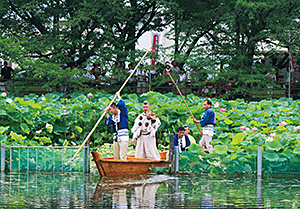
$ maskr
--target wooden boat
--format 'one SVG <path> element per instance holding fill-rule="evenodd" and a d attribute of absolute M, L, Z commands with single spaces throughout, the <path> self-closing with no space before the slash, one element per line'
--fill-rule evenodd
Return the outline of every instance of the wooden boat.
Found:
<path fill-rule="evenodd" d="M 133 155 L 127 156 L 127 160 L 116 160 L 112 157 L 100 158 L 99 154 L 96 152 L 92 152 L 93 159 L 96 164 L 96 165 L 101 176 L 117 176 L 122 175 L 141 174 L 145 174 L 153 171 L 155 167 L 165 167 L 169 162 L 167 155 L 167 151 L 163 152 L 160 152 L 161 159 L 159 160 L 150 159 L 144 158 L 135 158 Z"/>

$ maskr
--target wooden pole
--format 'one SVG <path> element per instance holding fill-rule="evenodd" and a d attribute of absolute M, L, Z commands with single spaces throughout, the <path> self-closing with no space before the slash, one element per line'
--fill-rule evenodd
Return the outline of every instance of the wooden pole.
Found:
<path fill-rule="evenodd" d="M 105 112 L 103 112 L 103 113 L 90 132 L 75 154 L 71 160 L 72 162 L 79 153 L 90 137 L 95 130 L 98 125 L 105 115 Z M 131 73 L 121 87 L 118 92 L 121 92 L 129 80 L 135 72 L 138 67 L 142 61 L 146 56 L 152 47 L 152 44 L 147 51 L 139 62 Z M 113 99 L 107 107 L 108 108 L 110 107 L 115 100 L 117 96 L 115 95 Z"/>
<path fill-rule="evenodd" d="M 183 96 L 180 90 L 172 77 L 168 71 L 167 74 L 169 76 L 176 88 L 184 102 L 189 112 L 193 119 L 195 119 L 190 109 Z M 195 123 L 199 131 L 200 135 L 202 135 L 202 130 L 201 132 L 200 128 L 197 123 Z"/>

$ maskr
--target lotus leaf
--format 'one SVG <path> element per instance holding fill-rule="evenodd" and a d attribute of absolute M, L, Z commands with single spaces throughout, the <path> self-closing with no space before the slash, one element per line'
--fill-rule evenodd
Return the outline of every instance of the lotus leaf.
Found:
<path fill-rule="evenodd" d="M 187 156 L 187 153 L 182 154 L 184 153 L 182 153 L 180 156 L 180 160 L 183 160 L 188 161 L 189 160 L 191 156 Z"/>
<path fill-rule="evenodd" d="M 300 147 L 296 147 L 293 151 L 294 154 L 298 154 L 299 156 L 300 152 Z"/>
<path fill-rule="evenodd" d="M 258 145 L 250 145 L 248 146 L 247 146 L 246 150 L 249 151 L 257 151 L 258 147 Z"/>
<path fill-rule="evenodd" d="M 243 132 L 241 133 L 239 133 L 234 136 L 232 141 L 231 144 L 233 145 L 237 145 L 241 143 L 244 139 L 246 136 L 247 135 Z"/>
<path fill-rule="evenodd" d="M 228 147 L 225 145 L 217 145 L 214 147 L 214 151 L 219 154 L 223 154 L 227 153 Z"/>
<path fill-rule="evenodd" d="M 267 159 L 266 160 L 274 162 L 274 161 L 278 161 L 279 159 L 279 158 L 278 154 L 274 153 L 264 153 L 263 156 L 263 158 Z"/>
<path fill-rule="evenodd" d="M 299 139 L 299 135 L 297 134 L 288 134 L 283 137 L 287 140 L 294 140 Z"/>
<path fill-rule="evenodd" d="M 249 164 L 245 164 L 244 167 L 244 171 L 247 172 L 252 172 L 253 170 Z"/>
<path fill-rule="evenodd" d="M 4 127 L 2 126 L 0 126 L 0 133 L 2 134 L 11 127 L 8 126 Z"/>
<path fill-rule="evenodd" d="M 22 131 L 26 133 L 27 134 L 31 133 L 30 132 L 30 130 L 28 126 L 26 125 L 28 124 L 22 123 L 20 125 Z"/>
<path fill-rule="evenodd" d="M 235 167 L 233 166 L 229 166 L 226 170 L 227 173 L 232 174 L 230 173 L 235 173 L 236 171 Z"/>
<path fill-rule="evenodd" d="M 7 140 L 8 137 L 7 136 L 0 133 L 0 143 L 1 143 Z"/>
<path fill-rule="evenodd" d="M 7 112 L 4 110 L 0 110 L 0 115 L 7 115 Z"/>
<path fill-rule="evenodd" d="M 230 157 L 227 156 L 225 157 L 221 160 L 221 164 L 224 163 L 222 164 L 227 164 L 231 163 L 232 159 L 231 161 Z"/>
<path fill-rule="evenodd" d="M 224 121 L 225 123 L 225 124 L 229 125 L 233 123 L 233 121 L 228 119 L 227 117 Z"/>
<path fill-rule="evenodd" d="M 217 168 L 213 168 L 210 170 L 210 174 L 213 175 L 218 175 L 219 173 L 218 169 Z"/>
<path fill-rule="evenodd" d="M 12 139 L 16 141 L 17 142 L 19 142 L 24 140 L 28 137 L 24 136 L 23 138 L 23 136 L 16 133 L 12 131 L 10 134 Z"/>
<path fill-rule="evenodd" d="M 37 137 L 38 140 L 45 144 L 48 143 L 52 143 L 52 140 L 48 137 Z"/>
<path fill-rule="evenodd" d="M 188 152 L 195 153 L 200 153 L 202 149 L 202 147 L 201 146 L 196 144 L 191 144 L 193 145 L 190 145 L 188 149 L 190 151 Z"/>
<path fill-rule="evenodd" d="M 48 122 L 46 125 L 46 130 L 50 133 L 52 133 L 53 129 L 53 125 L 49 124 Z"/>
<path fill-rule="evenodd" d="M 275 140 L 274 141 L 268 142 L 266 142 L 266 148 L 273 151 L 278 151 L 284 148 L 283 146 L 279 141 Z"/>
<path fill-rule="evenodd" d="M 77 131 L 80 133 L 82 133 L 83 129 L 79 126 L 75 126 Z"/>

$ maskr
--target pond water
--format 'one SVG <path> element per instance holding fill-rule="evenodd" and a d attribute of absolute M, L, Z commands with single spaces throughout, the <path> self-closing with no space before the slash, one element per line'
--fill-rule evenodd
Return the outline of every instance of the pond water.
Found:
<path fill-rule="evenodd" d="M 258 179 L 254 176 L 217 176 L 215 177 L 204 175 L 193 176 L 189 175 L 172 176 L 164 175 L 142 175 L 111 178 L 101 178 L 100 180 L 98 175 L 91 174 L 73 173 L 53 174 L 45 173 L 25 173 L 20 174 L 6 173 L 1 173 L 0 190 L 0 209 L 5 208 L 207 208 L 300 208 L 300 178 L 288 176 L 265 177 Z"/>

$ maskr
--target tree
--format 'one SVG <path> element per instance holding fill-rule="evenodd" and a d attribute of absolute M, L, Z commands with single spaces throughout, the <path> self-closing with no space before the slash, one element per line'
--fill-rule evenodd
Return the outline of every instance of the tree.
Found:
<path fill-rule="evenodd" d="M 116 0 L 112 1 L 103 0 L 73 1 L 65 0 L 61 1 L 51 0 L 28 0 L 24 1 L 16 0 L 0 0 L 2 6 L 0 12 L 1 17 L 0 27 L 0 31 L 8 37 L 14 37 L 24 48 L 28 52 L 28 56 L 35 58 L 45 58 L 52 62 L 69 63 L 70 66 L 75 64 L 74 58 L 77 57 L 76 64 L 80 65 L 93 56 L 100 56 L 104 59 L 111 61 L 113 58 L 125 60 L 132 50 L 134 52 L 137 39 L 146 32 L 152 30 L 161 30 L 163 26 L 169 23 L 163 21 L 163 16 L 160 9 L 161 6 L 158 1 Z"/>

